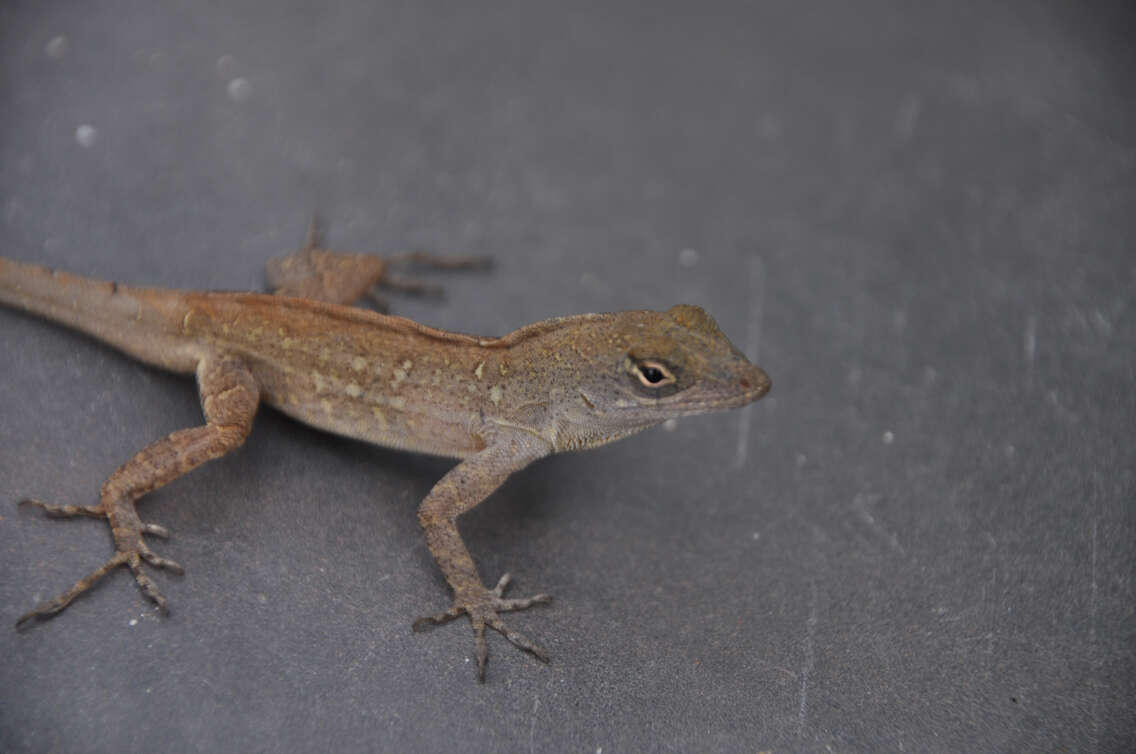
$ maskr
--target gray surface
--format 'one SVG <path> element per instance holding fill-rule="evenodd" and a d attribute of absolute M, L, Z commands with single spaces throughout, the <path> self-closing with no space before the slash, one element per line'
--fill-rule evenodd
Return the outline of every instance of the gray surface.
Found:
<path fill-rule="evenodd" d="M 493 275 L 448 276 L 445 302 L 395 300 L 396 310 L 435 325 L 495 335 L 539 318 L 577 312 L 701 303 L 773 375 L 774 393 L 751 411 L 691 420 L 597 451 L 538 463 L 462 522 L 486 579 L 511 569 L 520 593 L 548 589 L 557 602 L 513 619 L 554 653 L 547 668 L 493 637 L 488 684 L 476 685 L 466 625 L 412 635 L 411 619 L 444 606 L 448 596 L 418 534 L 413 510 L 448 462 L 368 448 L 262 413 L 247 447 L 147 498 L 142 514 L 175 532 L 159 551 L 187 565 L 186 577 L 156 576 L 175 612 L 160 620 L 121 573 L 57 618 L 22 634 L 0 629 L 0 750 L 163 750 L 774 751 L 1122 750 L 1134 746 L 1134 607 L 1136 366 L 1136 150 L 1129 12 L 1032 4 L 738 4 L 506 5 L 130 2 L 7 3 L 0 12 L 0 248 L 4 254 L 120 281 L 200 288 L 255 288 L 264 259 L 298 245 L 310 211 L 322 211 L 340 248 L 494 253 L 500 263 Z M 83 338 L 12 312 L 0 312 L 1 497 L 91 502 L 104 476 L 145 442 L 200 420 L 191 384 L 137 365 Z M 0 509 L 0 616 L 6 624 L 107 557 L 109 536 L 97 521 L 51 522 L 6 503 Z M 80 124 L 95 128 L 93 145 L 76 143 Z"/>

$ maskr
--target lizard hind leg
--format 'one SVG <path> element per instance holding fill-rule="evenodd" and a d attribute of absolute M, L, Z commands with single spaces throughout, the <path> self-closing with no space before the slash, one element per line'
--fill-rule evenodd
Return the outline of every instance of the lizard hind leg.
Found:
<path fill-rule="evenodd" d="M 34 500 L 25 502 L 43 509 L 48 516 L 62 518 L 84 515 L 107 519 L 114 540 L 115 552 L 108 560 L 59 596 L 41 603 L 17 620 L 17 627 L 23 627 L 33 619 L 45 619 L 56 615 L 117 567 L 124 566 L 130 569 L 139 588 L 163 613 L 168 612 L 167 602 L 144 569 L 144 564 L 181 574 L 184 570 L 176 562 L 155 553 L 144 541 L 144 534 L 166 538 L 170 535 L 164 527 L 140 521 L 134 502 L 147 493 L 168 483 L 208 461 L 219 457 L 241 445 L 251 429 L 259 394 L 253 375 L 239 358 L 214 354 L 202 358 L 197 368 L 197 378 L 206 424 L 177 431 L 141 450 L 109 476 L 100 491 L 100 502 L 94 506 L 53 505 Z"/>
<path fill-rule="evenodd" d="M 296 252 L 267 261 L 265 271 L 269 286 L 276 294 L 311 299 L 333 304 L 350 305 L 365 297 L 369 298 L 380 311 L 387 311 L 386 303 L 377 292 L 380 287 L 411 294 L 438 295 L 443 290 L 440 286 L 427 282 L 391 274 L 390 265 L 407 263 L 442 270 L 484 269 L 490 265 L 487 257 L 438 257 L 422 251 L 415 251 L 389 256 L 340 252 L 321 247 L 315 217 L 309 225 L 304 246 Z"/>

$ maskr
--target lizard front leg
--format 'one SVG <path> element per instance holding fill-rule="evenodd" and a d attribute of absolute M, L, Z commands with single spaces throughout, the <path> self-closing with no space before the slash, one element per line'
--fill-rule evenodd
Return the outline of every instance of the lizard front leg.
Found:
<path fill-rule="evenodd" d="M 42 508 L 51 517 L 68 517 L 82 515 L 105 518 L 110 526 L 116 553 L 103 565 L 89 574 L 64 593 L 37 606 L 17 621 L 19 627 L 34 618 L 45 619 L 58 613 L 115 568 L 124 565 L 130 569 L 144 594 L 166 613 L 167 602 L 143 569 L 143 563 L 181 573 L 183 569 L 176 563 L 153 552 L 142 538 L 144 534 L 169 537 L 165 527 L 141 522 L 135 508 L 135 501 L 143 495 L 168 483 L 206 462 L 219 457 L 241 445 L 250 432 L 258 401 L 258 390 L 255 380 L 245 364 L 235 357 L 207 356 L 199 362 L 196 373 L 206 425 L 180 430 L 144 448 L 111 475 L 102 486 L 98 504 L 93 506 L 51 505 L 35 500 L 24 501 Z"/>
<path fill-rule="evenodd" d="M 549 655 L 524 636 L 508 628 L 499 616 L 499 612 L 518 610 L 549 601 L 551 597 L 543 594 L 521 599 L 506 599 L 502 595 L 510 580 L 508 573 L 502 577 L 493 589 L 486 588 L 479 577 L 476 566 L 457 529 L 456 518 L 483 501 L 513 473 L 551 452 L 549 444 L 530 432 L 497 426 L 484 433 L 489 445 L 483 450 L 462 462 L 443 477 L 425 498 L 419 509 L 419 520 L 424 530 L 428 547 L 454 593 L 453 606 L 441 613 L 420 619 L 413 624 L 416 632 L 430 625 L 447 622 L 464 614 L 469 616 L 473 629 L 479 680 L 483 681 L 488 654 L 485 630 L 487 626 L 501 633 L 514 645 L 547 662 Z"/>

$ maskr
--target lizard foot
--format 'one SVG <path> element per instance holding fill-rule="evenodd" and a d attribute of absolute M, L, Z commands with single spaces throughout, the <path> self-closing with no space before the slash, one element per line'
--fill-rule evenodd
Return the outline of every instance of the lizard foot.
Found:
<path fill-rule="evenodd" d="M 453 606 L 443 612 L 416 620 L 413 625 L 413 631 L 421 631 L 431 626 L 447 623 L 465 614 L 469 616 L 474 632 L 475 654 L 477 660 L 479 681 L 484 682 L 485 668 L 488 658 L 488 646 L 485 635 L 486 627 L 492 628 L 500 633 L 515 646 L 531 654 L 543 662 L 549 662 L 548 654 L 524 635 L 507 627 L 497 613 L 526 609 L 537 604 L 548 604 L 552 598 L 545 593 L 526 598 L 504 598 L 504 593 L 511 581 L 511 576 L 505 573 L 492 590 L 479 586 L 472 595 L 457 594 Z"/>
<path fill-rule="evenodd" d="M 68 590 L 54 598 L 43 602 L 17 620 L 17 628 L 22 628 L 33 619 L 46 620 L 62 611 L 77 597 L 90 589 L 106 575 L 119 566 L 125 565 L 130 569 L 143 593 L 164 613 L 168 613 L 168 603 L 143 569 L 143 562 L 158 568 L 164 568 L 180 575 L 185 570 L 175 561 L 157 555 L 143 542 L 142 535 L 147 534 L 164 538 L 169 538 L 169 531 L 160 525 L 140 522 L 131 505 L 120 526 L 111 525 L 117 546 L 115 554 L 102 565 L 80 580 Z M 68 518 L 82 515 L 111 520 L 110 516 L 101 504 L 92 506 L 54 505 L 31 499 L 25 499 L 19 505 L 31 505 L 43 509 L 47 516 L 55 518 Z"/>
<path fill-rule="evenodd" d="M 309 225 L 304 247 L 290 255 L 270 260 L 264 270 L 270 286 L 278 294 L 307 298 L 335 304 L 350 305 L 366 295 L 378 311 L 387 312 L 387 306 L 378 289 L 383 288 L 419 295 L 438 295 L 443 291 L 440 286 L 414 278 L 396 275 L 390 271 L 390 266 L 405 264 L 441 270 L 477 270 L 490 268 L 491 260 L 487 257 L 470 256 L 456 257 L 441 257 L 419 250 L 394 255 L 356 254 L 335 251 L 321 247 L 315 217 Z"/>

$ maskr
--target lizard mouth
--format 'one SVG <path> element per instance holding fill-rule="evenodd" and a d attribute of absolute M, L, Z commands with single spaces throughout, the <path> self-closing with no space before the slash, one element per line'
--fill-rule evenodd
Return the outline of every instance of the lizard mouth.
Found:
<path fill-rule="evenodd" d="M 755 365 L 746 364 L 739 374 L 718 384 L 707 387 L 701 396 L 696 397 L 680 393 L 660 401 L 660 406 L 670 403 L 675 416 L 698 414 L 740 407 L 756 401 L 766 395 L 771 388 L 771 380 L 763 370 Z"/>

